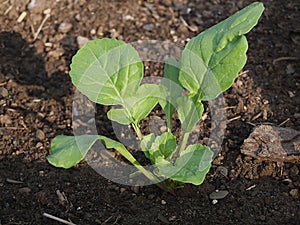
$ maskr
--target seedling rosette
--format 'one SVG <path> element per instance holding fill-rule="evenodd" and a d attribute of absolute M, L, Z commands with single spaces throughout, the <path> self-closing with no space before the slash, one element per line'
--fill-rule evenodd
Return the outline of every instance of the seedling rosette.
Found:
<path fill-rule="evenodd" d="M 159 85 L 155 84 L 141 84 L 144 71 L 143 63 L 137 52 L 131 45 L 119 40 L 106 38 L 89 41 L 79 50 L 72 60 L 70 75 L 73 83 L 79 91 L 93 102 L 107 106 L 115 106 L 108 111 L 107 116 L 111 120 L 124 125 L 131 125 L 140 141 L 141 148 L 154 167 L 153 171 L 146 170 L 134 157 L 126 147 L 121 143 L 101 135 L 58 136 L 51 142 L 51 154 L 47 158 L 50 163 L 57 167 L 70 168 L 81 161 L 96 141 L 101 141 L 107 149 L 115 149 L 149 179 L 163 188 L 161 181 L 166 179 L 181 183 L 190 183 L 199 186 L 204 180 L 206 175 L 210 169 L 213 157 L 213 152 L 209 147 L 199 144 L 186 145 L 191 132 L 200 120 L 204 109 L 202 102 L 215 99 L 223 92 L 232 86 L 239 72 L 244 66 L 247 60 L 246 53 L 248 46 L 245 35 L 256 25 L 264 10 L 263 3 L 255 2 L 214 26 L 204 31 L 189 41 L 183 51 L 179 62 L 172 58 L 166 61 L 164 71 L 164 77 Z M 168 130 L 160 135 L 151 134 L 143 134 L 140 129 L 140 121 L 150 113 L 158 103 L 164 111 L 166 116 Z M 172 132 L 171 119 L 176 110 L 182 126 L 183 135 L 178 143 Z"/>

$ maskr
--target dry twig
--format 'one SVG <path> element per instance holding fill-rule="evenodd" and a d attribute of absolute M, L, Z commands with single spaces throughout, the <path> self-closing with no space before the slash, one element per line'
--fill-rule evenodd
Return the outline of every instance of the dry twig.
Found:
<path fill-rule="evenodd" d="M 57 217 L 49 214 L 47 213 L 43 213 L 43 217 L 44 215 L 46 217 L 57 221 L 68 225 L 77 225 L 73 223 Z"/>

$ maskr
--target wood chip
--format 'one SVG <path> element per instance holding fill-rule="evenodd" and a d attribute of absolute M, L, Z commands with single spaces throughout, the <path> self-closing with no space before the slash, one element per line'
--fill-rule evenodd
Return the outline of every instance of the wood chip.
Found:
<path fill-rule="evenodd" d="M 27 13 L 25 11 L 21 13 L 17 20 L 18 23 L 21 23 L 24 19 L 26 17 Z"/>
<path fill-rule="evenodd" d="M 288 128 L 277 127 L 268 125 L 262 125 L 256 128 L 245 141 L 240 151 L 244 154 L 264 161 L 289 162 L 295 163 L 300 162 L 300 148 L 299 150 L 300 142 L 300 133 L 299 131 Z"/>

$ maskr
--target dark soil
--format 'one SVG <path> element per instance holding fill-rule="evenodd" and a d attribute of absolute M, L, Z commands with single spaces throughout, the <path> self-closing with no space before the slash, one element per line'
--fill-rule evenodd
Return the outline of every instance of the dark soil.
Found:
<path fill-rule="evenodd" d="M 223 147 L 204 183 L 199 186 L 188 185 L 172 194 L 163 191 L 155 186 L 133 187 L 116 184 L 102 177 L 85 163 L 68 170 L 56 168 L 48 164 L 45 157 L 49 154 L 50 141 L 58 134 L 72 135 L 72 105 L 74 90 L 68 76 L 70 60 L 78 49 L 77 36 L 91 38 L 114 37 L 127 42 L 142 40 L 168 40 L 181 46 L 185 45 L 187 39 L 227 17 L 253 1 L 212 0 L 206 1 L 189 0 L 137 1 L 72 0 L 42 1 L 30 1 L 3 0 L 0 4 L 0 183 L 0 224 L 59 224 L 59 222 L 43 217 L 44 212 L 78 224 L 300 224 L 300 200 L 299 195 L 300 183 L 299 164 L 288 163 L 264 162 L 241 154 L 240 149 L 243 142 L 250 134 L 254 127 L 260 124 L 270 124 L 300 130 L 300 93 L 299 48 L 300 42 L 299 11 L 300 5 L 298 1 L 263 1 L 266 9 L 257 27 L 247 35 L 249 43 L 248 60 L 247 64 L 231 89 L 225 93 L 228 122 Z M 229 191 L 228 195 L 213 205 L 208 195 L 216 189 L 224 189 Z M 227 178 L 216 173 L 219 166 L 225 166 L 229 172 Z M 46 19 L 35 39 L 39 27 L 46 16 L 45 9 L 51 9 L 50 17 Z M 158 65 L 149 71 L 158 75 L 162 66 Z M 111 136 L 108 129 L 103 135 Z M 21 13 L 27 13 L 21 21 Z M 203 137 L 208 128 L 204 126 Z M 183 19 L 189 26 L 184 24 Z"/>

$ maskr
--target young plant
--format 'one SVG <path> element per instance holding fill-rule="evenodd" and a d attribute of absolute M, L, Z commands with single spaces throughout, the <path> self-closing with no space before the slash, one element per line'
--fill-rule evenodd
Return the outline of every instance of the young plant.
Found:
<path fill-rule="evenodd" d="M 247 41 L 245 36 L 257 23 L 264 9 L 263 4 L 255 2 L 216 25 L 206 30 L 190 40 L 183 51 L 179 62 L 172 58 L 166 61 L 164 72 L 164 77 L 159 85 L 153 84 L 140 84 L 143 77 L 143 64 L 136 50 L 130 45 L 118 40 L 105 38 L 87 42 L 84 47 L 79 50 L 72 60 L 70 75 L 73 83 L 77 89 L 95 103 L 113 107 L 106 113 L 109 119 L 124 125 L 131 125 L 140 141 L 140 146 L 146 157 L 150 160 L 154 167 L 153 171 L 146 170 L 121 143 L 101 135 L 58 136 L 51 142 L 51 155 L 47 157 L 48 161 L 55 166 L 69 168 L 81 161 L 95 142 L 99 139 L 107 149 L 115 149 L 149 179 L 159 185 L 161 180 L 168 179 L 182 183 L 191 183 L 195 185 L 201 184 L 210 168 L 213 157 L 213 153 L 209 147 L 199 144 L 186 145 L 189 135 L 201 118 L 204 110 L 202 101 L 213 100 L 232 85 L 239 72 L 244 66 L 246 62 Z M 148 115 L 157 104 L 160 104 L 166 115 L 168 131 L 158 136 L 152 133 L 145 135 L 140 130 L 140 121 Z M 172 115 L 176 110 L 182 126 L 183 135 L 178 144 L 171 130 Z"/>

